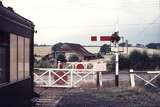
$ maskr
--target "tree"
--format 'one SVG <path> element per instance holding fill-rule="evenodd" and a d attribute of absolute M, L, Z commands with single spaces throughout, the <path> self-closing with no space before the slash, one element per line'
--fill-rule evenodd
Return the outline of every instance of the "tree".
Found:
<path fill-rule="evenodd" d="M 105 44 L 101 46 L 100 48 L 100 52 L 103 56 L 104 55 L 107 53 L 111 52 L 111 47 L 109 45 Z"/>
<path fill-rule="evenodd" d="M 121 55 L 119 57 L 119 69 L 122 70 L 129 69 L 130 67 L 130 61 L 128 57 Z"/>
<path fill-rule="evenodd" d="M 73 55 L 70 55 L 68 61 L 73 62 L 79 61 L 79 57 L 75 54 L 71 54 Z"/>
<path fill-rule="evenodd" d="M 130 64 L 131 68 L 135 69 L 138 70 L 136 69 L 141 70 L 142 68 L 142 62 L 141 64 L 142 59 L 142 55 L 139 51 L 135 50 L 136 51 L 132 51 L 129 56 Z"/>
<path fill-rule="evenodd" d="M 143 51 L 145 52 L 142 52 L 142 53 L 136 50 L 132 52 L 131 52 L 129 56 L 130 64 L 130 65 L 133 69 L 140 70 L 145 70 L 150 69 L 150 58 L 147 52 Z"/>
<path fill-rule="evenodd" d="M 59 54 L 57 58 L 57 61 L 64 62 L 66 62 L 66 58 L 64 54 Z"/>
<path fill-rule="evenodd" d="M 155 49 L 159 49 L 160 47 L 160 43 L 151 43 L 145 46 L 148 48 Z"/>
<path fill-rule="evenodd" d="M 59 51 L 59 50 L 63 44 L 64 43 L 59 42 L 61 43 L 58 43 L 52 46 L 52 52 L 54 52 Z"/>
<path fill-rule="evenodd" d="M 153 70 L 157 68 L 158 67 L 160 67 L 160 55 L 156 54 L 153 54 L 150 61 L 150 65 Z"/>
<path fill-rule="evenodd" d="M 125 47 L 126 45 L 126 43 L 122 42 L 124 43 L 120 43 L 119 46 L 121 47 Z"/>

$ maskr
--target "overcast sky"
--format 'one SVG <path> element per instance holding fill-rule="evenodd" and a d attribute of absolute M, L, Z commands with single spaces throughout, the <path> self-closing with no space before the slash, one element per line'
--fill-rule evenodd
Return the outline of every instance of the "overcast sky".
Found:
<path fill-rule="evenodd" d="M 35 26 L 36 26 L 37 34 L 35 34 L 35 43 L 42 44 L 48 44 L 52 45 L 58 42 L 67 42 L 80 43 L 84 45 L 100 45 L 105 42 L 90 42 L 90 35 L 111 35 L 115 31 L 115 27 L 118 18 L 120 36 L 124 36 L 124 38 L 129 40 L 130 43 L 141 43 L 146 44 L 152 42 L 160 42 L 160 0 L 2 0 L 4 5 L 13 7 L 14 11 L 34 22 Z"/>

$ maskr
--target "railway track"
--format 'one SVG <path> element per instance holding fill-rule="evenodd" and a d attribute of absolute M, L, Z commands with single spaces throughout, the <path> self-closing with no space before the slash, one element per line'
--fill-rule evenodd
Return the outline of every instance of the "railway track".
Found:
<path fill-rule="evenodd" d="M 40 96 L 40 98 L 37 98 L 33 99 L 33 101 L 35 104 L 35 105 L 31 107 L 56 107 L 56 106 L 60 100 L 61 100 L 64 95 L 66 95 L 66 94 L 69 89 L 61 88 L 35 88 L 35 92 L 37 92 Z"/>

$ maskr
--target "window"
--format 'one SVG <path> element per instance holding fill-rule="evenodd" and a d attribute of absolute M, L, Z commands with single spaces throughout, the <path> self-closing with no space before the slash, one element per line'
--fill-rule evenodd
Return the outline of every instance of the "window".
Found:
<path fill-rule="evenodd" d="M 5 34 L 7 33 L 0 32 L 0 84 L 3 83 L 7 82 L 8 80 L 8 75 L 7 77 L 8 71 L 8 66 L 9 64 L 8 65 L 9 60 L 8 55 L 9 55 L 8 51 L 9 47 L 8 48 L 9 42 L 9 35 Z"/>
<path fill-rule="evenodd" d="M 17 80 L 18 79 L 17 76 L 18 78 L 17 69 L 18 71 L 17 60 L 18 56 L 17 55 L 17 48 L 18 50 L 17 45 L 17 39 L 18 37 L 16 35 L 12 34 L 10 36 L 10 81 L 12 81 L 12 82 Z"/>
<path fill-rule="evenodd" d="M 28 38 L 13 34 L 11 34 L 10 37 L 10 81 L 13 82 L 15 81 L 24 79 L 29 77 L 30 75 L 30 39 Z"/>
<path fill-rule="evenodd" d="M 18 80 L 20 80 L 24 78 L 24 37 L 18 36 Z"/>
<path fill-rule="evenodd" d="M 8 81 L 13 82 L 18 80 L 22 80 L 26 78 L 30 77 L 30 38 L 28 38 L 13 34 L 10 34 L 10 37 L 9 34 L 0 32 L 0 85 L 1 83 L 10 82 Z"/>
<path fill-rule="evenodd" d="M 30 72 L 29 74 L 30 68 L 30 39 L 29 38 L 25 38 L 25 78 L 29 77 L 29 76 Z"/>

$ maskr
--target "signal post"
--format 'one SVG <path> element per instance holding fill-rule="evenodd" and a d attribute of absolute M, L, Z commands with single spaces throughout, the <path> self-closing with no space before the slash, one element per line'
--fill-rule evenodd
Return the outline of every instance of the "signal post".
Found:
<path fill-rule="evenodd" d="M 115 43 L 115 59 L 116 57 L 115 62 L 115 86 L 118 87 L 119 85 L 119 52 L 118 47 L 119 49 L 119 43 L 118 43 L 120 39 L 119 35 L 117 34 L 120 32 L 115 32 L 111 35 L 113 36 L 100 36 L 100 41 L 111 41 L 114 45 Z M 91 36 L 91 41 L 97 41 L 97 36 Z M 97 76 L 99 76 L 98 74 Z"/>

